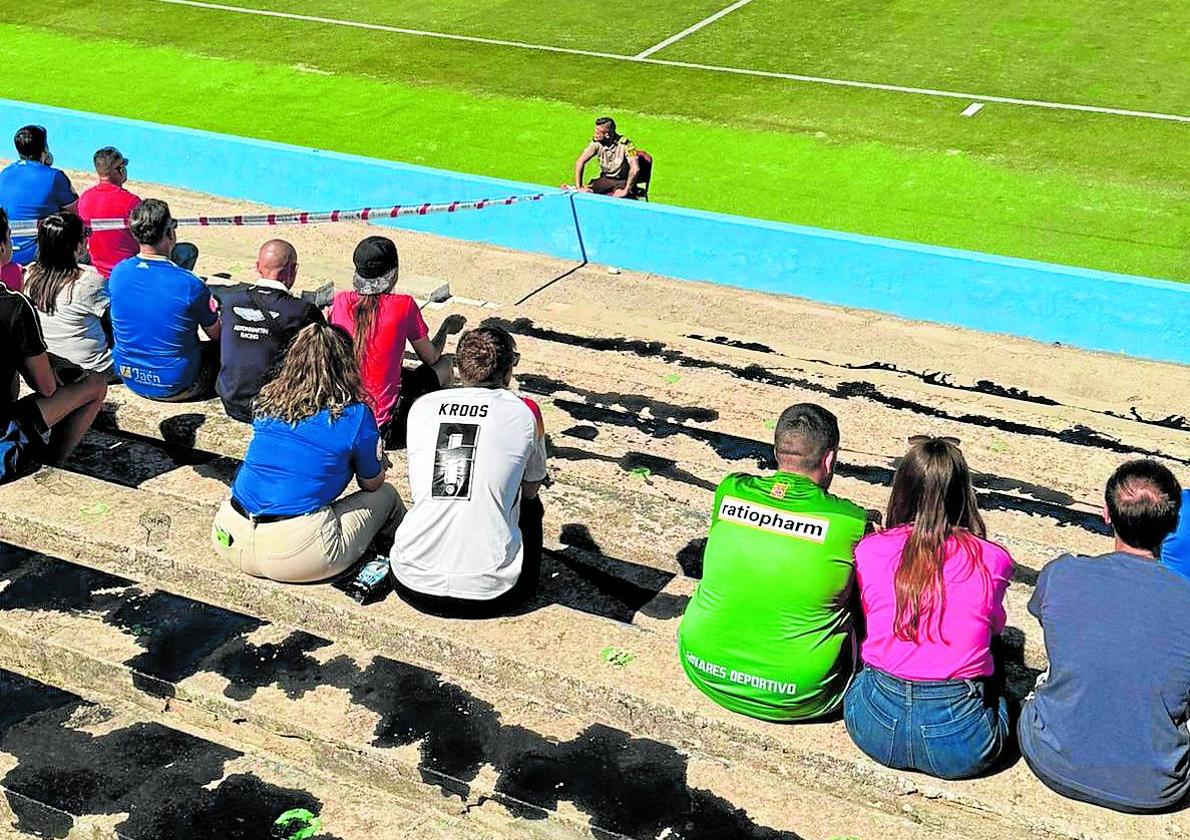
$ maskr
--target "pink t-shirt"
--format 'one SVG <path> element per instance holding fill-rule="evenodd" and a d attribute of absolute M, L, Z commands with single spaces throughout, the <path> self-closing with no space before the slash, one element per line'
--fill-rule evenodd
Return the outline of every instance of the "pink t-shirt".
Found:
<path fill-rule="evenodd" d="M 409 294 L 379 294 L 380 305 L 361 373 L 365 389 L 375 402 L 375 414 L 378 425 L 383 425 L 391 418 L 399 393 L 406 342 L 426 338 L 428 329 L 414 299 Z M 333 300 L 330 324 L 346 329 L 354 338 L 354 310 L 360 295 L 354 291 L 336 292 Z"/>
<path fill-rule="evenodd" d="M 23 271 L 20 265 L 14 262 L 9 262 L 0 267 L 0 282 L 9 290 L 13 292 L 20 292 L 23 287 Z"/>
<path fill-rule="evenodd" d="M 953 536 L 946 543 L 946 560 L 943 568 L 944 604 L 940 625 L 936 614 L 922 625 L 917 643 L 901 640 L 894 635 L 896 601 L 894 577 L 912 526 L 905 525 L 865 537 L 855 548 L 856 575 L 867 625 L 867 636 L 862 647 L 863 663 L 905 680 L 971 679 L 993 675 L 995 666 L 989 649 L 991 638 L 1003 631 L 1007 617 L 1002 602 L 1015 565 L 1007 550 L 995 543 L 971 535 L 969 544 L 976 548 L 974 559 Z"/>
<path fill-rule="evenodd" d="M 83 192 L 78 201 L 78 214 L 87 226 L 95 219 L 128 219 L 131 212 L 142 200 L 125 188 L 104 182 Z M 115 265 L 124 259 L 139 254 L 139 246 L 129 230 L 94 231 L 88 243 L 88 249 L 94 266 L 104 278 L 108 278 Z"/>

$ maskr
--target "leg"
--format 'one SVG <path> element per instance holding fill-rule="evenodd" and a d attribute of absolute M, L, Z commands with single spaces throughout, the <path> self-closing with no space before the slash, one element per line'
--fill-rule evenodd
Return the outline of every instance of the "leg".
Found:
<path fill-rule="evenodd" d="M 505 595 L 500 596 L 501 600 L 508 604 L 529 601 L 535 596 L 538 588 L 542 561 L 544 508 L 539 495 L 531 499 L 522 499 L 518 524 L 521 532 L 523 556 L 521 574 L 512 589 Z"/>
<path fill-rule="evenodd" d="M 453 367 L 453 356 L 443 356 L 434 366 L 420 365 L 416 368 L 403 368 L 401 387 L 398 401 L 385 433 L 386 448 L 395 449 L 404 449 L 406 441 L 408 414 L 414 402 L 420 397 L 438 390 L 450 381 Z M 446 368 L 445 379 L 440 367 Z"/>
<path fill-rule="evenodd" d="M 60 386 L 52 397 L 36 397 L 35 402 L 46 427 L 51 430 L 46 455 L 46 464 L 59 465 L 68 458 L 92 424 L 102 407 L 107 391 L 107 386 L 100 375 L 88 374 L 75 384 Z"/>
<path fill-rule="evenodd" d="M 359 491 L 335 502 L 331 507 L 336 524 L 335 533 L 325 540 L 326 577 L 331 577 L 344 571 L 362 557 L 377 535 L 391 536 L 404 513 L 405 509 L 396 490 L 392 485 L 384 484 L 376 492 Z"/>
<path fill-rule="evenodd" d="M 183 268 L 189 271 L 193 271 L 199 256 L 199 251 L 197 247 L 191 243 L 185 243 L 179 242 L 175 246 L 170 256 L 171 261 Z"/>
<path fill-rule="evenodd" d="M 592 192 L 602 195 L 606 195 L 610 194 L 616 190 L 621 189 L 627 186 L 627 180 L 601 177 L 591 180 L 589 186 Z"/>
<path fill-rule="evenodd" d="M 865 668 L 857 674 L 845 696 L 844 703 L 844 718 L 845 726 L 852 740 L 861 751 L 880 764 L 898 769 L 906 769 L 905 756 L 898 754 L 897 736 L 898 727 L 905 713 L 898 698 L 885 691 L 875 671 L 869 668 Z"/>

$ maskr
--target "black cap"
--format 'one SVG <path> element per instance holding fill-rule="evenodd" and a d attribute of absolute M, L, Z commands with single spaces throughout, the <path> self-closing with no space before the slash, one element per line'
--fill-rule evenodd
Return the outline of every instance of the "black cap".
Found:
<path fill-rule="evenodd" d="M 353 256 L 356 274 L 365 279 L 373 279 L 378 278 L 394 270 L 398 265 L 398 255 L 395 243 L 386 237 L 378 236 L 371 236 L 362 240 L 355 249 Z"/>

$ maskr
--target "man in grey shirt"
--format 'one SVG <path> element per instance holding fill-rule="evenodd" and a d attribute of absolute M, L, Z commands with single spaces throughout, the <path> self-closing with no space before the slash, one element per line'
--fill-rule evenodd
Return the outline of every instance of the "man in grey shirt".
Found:
<path fill-rule="evenodd" d="M 1107 483 L 1104 515 L 1115 531 L 1115 550 L 1099 557 L 1063 556 L 1049 563 L 1041 572 L 1029 608 L 1042 624 L 1050 668 L 1039 681 L 1035 696 L 1025 702 L 1018 727 L 1019 746 L 1028 765 L 1045 784 L 1061 795 L 1125 812 L 1148 813 L 1173 808 L 1190 790 L 1190 600 L 1190 582 L 1157 562 L 1162 542 L 1177 524 L 1182 492 L 1172 472 L 1153 460 L 1136 460 L 1121 465 Z"/>

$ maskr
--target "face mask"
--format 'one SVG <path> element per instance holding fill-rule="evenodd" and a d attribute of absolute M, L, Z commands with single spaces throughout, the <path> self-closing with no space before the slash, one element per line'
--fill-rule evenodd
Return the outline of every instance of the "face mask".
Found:
<path fill-rule="evenodd" d="M 606 147 L 614 145 L 616 141 L 616 138 L 612 136 L 608 136 L 603 138 L 598 141 L 600 144 Z"/>

